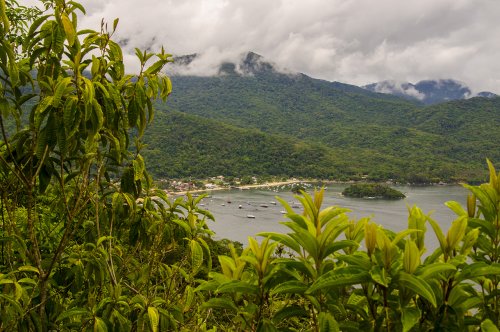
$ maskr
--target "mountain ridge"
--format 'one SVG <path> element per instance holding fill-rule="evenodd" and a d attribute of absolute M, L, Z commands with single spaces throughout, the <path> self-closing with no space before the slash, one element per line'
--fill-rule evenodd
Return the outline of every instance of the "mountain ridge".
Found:
<path fill-rule="evenodd" d="M 193 164 L 214 168 L 219 163 L 237 164 L 240 152 L 236 147 L 233 154 L 224 151 L 224 142 L 216 140 L 217 136 L 221 139 L 220 130 L 228 130 L 234 133 L 227 140 L 245 142 L 241 137 L 251 137 L 252 132 L 256 135 L 265 135 L 267 144 L 272 144 L 273 139 L 285 150 L 295 153 L 285 147 L 287 140 L 291 145 L 306 144 L 312 156 L 314 149 L 321 151 L 323 160 L 332 160 L 332 168 L 324 167 L 322 173 L 326 178 L 335 174 L 349 178 L 358 178 L 364 174 L 370 179 L 396 179 L 409 182 L 456 181 L 473 178 L 482 178 L 485 158 L 500 159 L 499 151 L 491 146 L 500 139 L 496 129 L 500 98 L 474 98 L 427 106 L 400 97 L 372 92 L 352 85 L 315 79 L 303 74 L 285 74 L 265 66 L 254 68 L 252 73 L 243 74 L 243 71 L 230 70 L 221 75 L 211 76 L 189 76 L 175 75 L 171 77 L 174 89 L 167 103 L 157 103 L 158 114 L 157 121 L 171 113 L 189 115 L 192 126 L 211 123 L 207 128 L 202 130 L 206 135 L 192 138 L 188 135 L 176 136 L 182 146 L 193 155 L 210 152 L 211 164 L 193 160 Z M 295 163 L 286 173 L 304 176 L 302 167 Z M 270 160 L 284 157 L 278 151 L 263 154 Z M 489 135 L 471 134 L 472 124 Z M 220 149 L 214 149 L 206 145 L 200 145 L 200 140 L 209 140 Z M 176 144 L 171 134 L 156 132 L 155 135 L 168 135 L 169 144 Z M 199 153 L 189 147 L 189 141 L 200 148 Z M 182 160 L 183 151 L 169 151 L 173 155 L 179 155 Z M 226 171 L 234 173 L 239 172 L 227 166 Z M 178 130 L 189 131 L 189 124 Z M 260 163 L 258 156 L 252 162 Z M 471 161 L 469 155 L 478 158 Z"/>

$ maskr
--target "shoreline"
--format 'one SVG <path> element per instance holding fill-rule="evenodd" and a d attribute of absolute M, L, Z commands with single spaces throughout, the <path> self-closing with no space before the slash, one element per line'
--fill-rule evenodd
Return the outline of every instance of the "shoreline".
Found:
<path fill-rule="evenodd" d="M 207 192 L 218 191 L 234 189 L 245 190 L 259 188 L 270 187 L 274 187 L 284 185 L 288 185 L 297 183 L 306 182 L 301 180 L 287 180 L 289 181 L 274 182 L 270 182 L 262 184 L 256 184 L 236 186 L 226 187 L 220 187 L 209 189 L 196 189 L 194 190 L 173 192 L 166 191 L 167 195 L 176 196 L 183 196 L 188 193 L 192 194 L 203 193 Z"/>
<path fill-rule="evenodd" d="M 255 184 L 235 186 L 224 187 L 220 187 L 209 189 L 198 189 L 186 191 L 173 191 L 163 190 L 170 196 L 183 196 L 188 193 L 193 194 L 206 193 L 214 191 L 220 191 L 233 189 L 246 190 L 260 188 L 281 186 L 282 185 L 289 185 L 297 183 L 303 183 L 319 181 L 321 180 L 286 180 L 288 181 L 270 182 L 259 184 Z M 462 182 L 438 183 L 419 184 L 411 183 L 399 183 L 390 183 L 387 185 L 406 186 L 415 187 L 438 186 L 459 186 L 463 184 Z M 325 180 L 320 181 L 324 183 L 344 184 L 367 183 L 364 181 L 347 181 Z"/>

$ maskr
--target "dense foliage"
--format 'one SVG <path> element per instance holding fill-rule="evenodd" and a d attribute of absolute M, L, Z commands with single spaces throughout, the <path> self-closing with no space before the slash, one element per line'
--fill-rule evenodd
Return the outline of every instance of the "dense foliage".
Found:
<path fill-rule="evenodd" d="M 176 76 L 172 77 L 175 88 L 167 103 L 157 105 L 161 112 L 178 111 L 203 117 L 190 119 L 202 126 L 206 118 L 241 128 L 259 130 L 266 134 L 276 134 L 294 141 L 298 139 L 322 153 L 327 153 L 326 159 L 348 160 L 348 167 L 344 168 L 335 163 L 329 168 L 321 170 L 324 178 L 350 168 L 344 175 L 364 174 L 374 181 L 391 179 L 413 183 L 446 182 L 467 180 L 484 181 L 487 175 L 481 161 L 488 157 L 494 161 L 500 161 L 500 150 L 494 146 L 500 139 L 499 123 L 500 98 L 476 98 L 425 107 L 386 95 L 372 93 L 357 87 L 313 79 L 304 75 L 283 74 L 263 65 L 253 55 L 242 66 L 244 74 L 226 68 L 221 75 L 214 77 L 196 77 Z M 219 154 L 215 151 L 199 151 L 199 157 L 193 156 L 193 161 L 202 163 L 206 157 L 237 160 L 238 154 Z M 150 135 L 174 140 L 175 129 L 163 132 L 160 128 L 175 128 L 159 119 L 154 125 L 159 127 Z M 214 133 L 199 133 L 199 139 L 218 134 L 218 130 L 206 128 Z M 182 153 L 173 151 L 172 158 L 183 159 Z M 294 165 L 289 166 L 297 177 L 300 172 Z M 187 144 L 198 139 L 192 136 L 185 138 Z M 234 131 L 232 137 L 238 139 L 239 133 Z M 238 172 L 239 168 L 230 168 L 229 172 Z M 150 164 L 163 165 L 154 159 Z M 209 164 L 205 172 L 213 171 Z"/>
<path fill-rule="evenodd" d="M 375 183 L 356 183 L 358 184 L 353 184 L 344 189 L 342 193 L 343 195 L 348 197 L 365 198 L 373 198 L 396 199 L 401 199 L 406 197 L 403 193 L 393 188 L 391 188 L 387 185 Z"/>
<path fill-rule="evenodd" d="M 170 81 L 159 72 L 171 57 L 162 51 L 155 55 L 137 50 L 141 69 L 138 75 L 125 75 L 120 47 L 111 39 L 117 20 L 109 32 L 105 23 L 100 32 L 77 30 L 77 13 L 85 9 L 75 2 L 62 0 L 44 1 L 47 10 L 20 21 L 15 1 L 0 0 L 0 126 L 2 137 L 0 151 L 0 331 L 172 331 L 360 331 L 498 331 L 500 315 L 500 176 L 488 160 L 489 182 L 478 186 L 466 186 L 471 192 L 465 209 L 455 202 L 446 203 L 457 215 L 446 236 L 432 218 L 416 207 L 409 208 L 408 229 L 396 234 L 364 218 L 350 221 L 346 209 L 335 207 L 322 208 L 323 191 L 297 196 L 304 209 L 300 215 L 284 202 L 289 233 L 262 233 L 263 240 L 250 239 L 247 248 L 238 250 L 233 244 L 214 243 L 206 222 L 213 217 L 198 205 L 203 196 L 172 199 L 152 186 L 141 153 L 141 136 L 152 113 L 152 100 L 157 97 L 166 98 L 170 91 Z M 8 133 L 3 125 L 5 117 L 21 118 L 24 104 L 30 99 L 29 124 Z M 425 257 L 425 237 L 428 224 L 439 241 L 439 248 Z M 24 25 L 31 18 L 35 19 L 27 30 Z M 81 75 L 85 69 L 90 70 L 90 76 Z"/>

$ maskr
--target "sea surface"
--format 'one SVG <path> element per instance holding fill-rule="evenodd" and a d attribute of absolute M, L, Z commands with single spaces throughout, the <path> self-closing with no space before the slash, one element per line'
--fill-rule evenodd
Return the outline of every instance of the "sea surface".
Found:
<path fill-rule="evenodd" d="M 276 198 L 278 196 L 290 204 L 299 213 L 303 210 L 289 187 L 271 187 L 264 188 L 244 190 L 236 189 L 208 192 L 209 197 L 204 198 L 201 202 L 203 208 L 210 211 L 214 216 L 215 222 L 208 221 L 209 227 L 215 232 L 218 239 L 226 238 L 241 242 L 246 246 L 248 236 L 253 236 L 262 231 L 288 232 L 288 228 L 279 223 L 287 220 L 282 213 L 284 209 Z M 445 235 L 456 215 L 444 203 L 448 201 L 458 201 L 465 209 L 468 190 L 458 185 L 428 186 L 391 186 L 405 193 L 407 198 L 400 200 L 366 199 L 344 197 L 340 194 L 348 184 L 327 184 L 322 208 L 330 206 L 337 206 L 347 208 L 352 211 L 347 214 L 352 219 L 358 220 L 363 217 L 367 217 L 386 228 L 396 232 L 406 229 L 408 224 L 408 207 L 416 205 L 426 214 L 431 213 L 431 217 L 439 223 Z M 426 243 L 427 251 L 434 250 L 439 245 L 431 227 L 427 224 Z M 315 190 L 311 187 L 306 190 L 311 193 Z"/>

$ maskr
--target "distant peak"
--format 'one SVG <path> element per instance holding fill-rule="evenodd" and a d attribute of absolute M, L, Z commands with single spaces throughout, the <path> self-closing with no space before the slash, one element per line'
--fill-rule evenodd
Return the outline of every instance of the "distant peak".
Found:
<path fill-rule="evenodd" d="M 426 105 L 435 104 L 452 100 L 468 99 L 474 96 L 470 88 L 465 83 L 452 79 L 429 79 L 420 81 L 414 84 L 409 82 L 404 82 L 389 80 L 379 82 L 363 86 L 363 88 L 375 92 L 395 95 L 401 97 L 412 100 L 418 100 Z M 497 96 L 495 94 L 488 92 L 482 92 L 476 96 L 487 97 Z"/>

